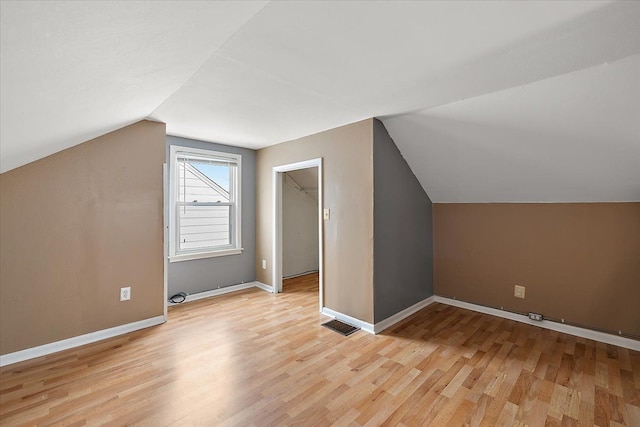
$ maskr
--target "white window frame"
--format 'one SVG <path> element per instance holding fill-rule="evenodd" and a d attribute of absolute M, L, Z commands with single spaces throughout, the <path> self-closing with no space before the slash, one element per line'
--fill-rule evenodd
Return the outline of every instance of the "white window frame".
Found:
<path fill-rule="evenodd" d="M 214 151 L 175 145 L 170 145 L 170 151 L 169 186 L 170 190 L 169 199 L 169 262 L 175 262 L 238 254 L 242 253 L 241 227 L 242 223 L 241 206 L 241 196 L 242 156 L 238 154 Z M 177 208 L 179 193 L 179 170 L 177 161 L 180 154 L 191 154 L 195 156 L 214 157 L 220 159 L 227 159 L 237 163 L 234 187 L 235 195 L 235 207 L 232 219 L 232 244 L 219 249 L 211 249 L 188 251 L 177 251 L 177 245 L 178 231 Z"/>

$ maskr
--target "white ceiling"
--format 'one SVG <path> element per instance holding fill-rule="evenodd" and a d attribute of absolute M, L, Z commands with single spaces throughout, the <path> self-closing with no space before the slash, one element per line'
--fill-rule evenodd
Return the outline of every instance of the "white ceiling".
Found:
<path fill-rule="evenodd" d="M 264 6 L 267 2 L 191 2 L 43 1 L 1 1 L 0 6 L 0 92 L 1 96 L 0 137 L 1 172 L 6 171 L 150 116 L 155 109 L 180 89 L 221 45 Z"/>
<path fill-rule="evenodd" d="M 386 120 L 385 125 L 433 202 L 583 202 L 640 200 L 640 54 L 606 65 L 601 65 L 529 84 Z"/>
<path fill-rule="evenodd" d="M 429 195 L 437 202 L 640 200 L 638 66 L 640 47 L 640 2 L 385 2 L 381 1 L 299 2 L 1 2 L 1 171 L 6 171 L 145 117 L 166 122 L 170 134 L 255 148 L 259 148 L 375 116 L 380 116 Z"/>

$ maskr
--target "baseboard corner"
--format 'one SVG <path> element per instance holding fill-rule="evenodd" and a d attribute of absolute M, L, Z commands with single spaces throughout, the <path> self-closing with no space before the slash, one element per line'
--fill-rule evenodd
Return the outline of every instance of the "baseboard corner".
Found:
<path fill-rule="evenodd" d="M 263 283 L 258 281 L 254 281 L 254 286 L 261 289 L 271 293 L 275 292 L 273 286 L 269 285 Z"/>
<path fill-rule="evenodd" d="M 435 302 L 435 295 L 432 295 L 405 309 L 381 321 L 374 324 L 375 335 L 389 328 L 426 307 Z"/>
<path fill-rule="evenodd" d="M 324 306 L 321 311 L 322 314 L 327 316 L 344 322 L 352 325 L 358 327 L 365 332 L 372 334 L 375 334 L 374 329 L 374 325 L 370 323 L 361 320 L 339 312 L 328 308 Z"/>

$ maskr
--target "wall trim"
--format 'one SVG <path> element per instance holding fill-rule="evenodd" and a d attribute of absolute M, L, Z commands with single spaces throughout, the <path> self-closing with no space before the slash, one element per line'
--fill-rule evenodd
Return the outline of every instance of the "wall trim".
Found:
<path fill-rule="evenodd" d="M 2 355 L 0 355 L 0 367 L 39 357 L 88 344 L 161 324 L 166 322 L 166 316 L 162 315 L 151 318 L 102 330 L 97 331 L 63 340 Z M 245 289 L 256 287 L 272 293 L 273 287 L 260 282 L 254 281 L 222 288 L 210 291 L 202 292 L 188 295 L 185 302 L 189 302 L 218 295 L 220 295 Z M 168 305 L 180 305 L 168 302 Z"/>
<path fill-rule="evenodd" d="M 161 324 L 166 321 L 164 315 L 160 315 L 155 317 L 131 323 L 89 333 L 55 342 L 10 353 L 4 355 L 0 355 L 0 366 L 4 366 L 66 350 L 92 343 Z"/>
<path fill-rule="evenodd" d="M 253 281 L 255 287 L 262 289 L 270 293 L 274 293 L 274 289 L 273 286 L 265 284 L 261 282 L 257 281 L 255 281 L 254 283 Z"/>
<path fill-rule="evenodd" d="M 538 321 L 533 321 L 524 315 L 466 302 L 439 296 L 435 296 L 435 302 L 483 313 L 536 326 L 547 329 L 601 342 L 618 346 L 637 351 L 640 351 L 640 341 L 579 327 L 546 320 Z"/>
<path fill-rule="evenodd" d="M 381 321 L 374 324 L 374 333 L 377 334 L 384 330 L 389 328 L 424 308 L 436 301 L 436 297 L 433 295 L 387 318 Z"/>
<path fill-rule="evenodd" d="M 311 270 L 304 272 L 291 275 L 287 276 L 283 276 L 283 280 L 288 279 L 290 279 L 307 275 L 315 273 L 319 273 L 319 270 L 315 269 L 317 270 Z"/>
<path fill-rule="evenodd" d="M 440 303 L 511 320 L 555 331 L 633 350 L 640 351 L 640 341 L 593 330 L 546 320 L 540 321 L 534 321 L 524 315 L 471 303 L 434 295 L 423 300 L 379 322 L 372 324 L 325 307 L 320 311 L 325 315 L 359 327 L 364 331 L 373 334 L 377 334 L 389 328 L 422 309 L 434 303 Z"/>
<path fill-rule="evenodd" d="M 183 303 L 190 302 L 202 299 L 233 292 L 250 288 L 255 286 L 253 282 L 246 282 L 248 283 L 243 283 L 220 288 L 208 291 L 205 291 L 192 294 L 188 294 L 185 300 L 181 303 L 173 303 L 168 300 L 168 305 L 171 306 L 178 305 Z"/>
<path fill-rule="evenodd" d="M 375 334 L 374 329 L 374 325 L 370 323 L 363 321 L 325 307 L 320 310 L 322 314 L 358 327 L 362 330 L 371 334 Z"/>
<path fill-rule="evenodd" d="M 383 320 L 374 324 L 369 323 L 325 307 L 322 308 L 321 312 L 325 315 L 361 328 L 364 331 L 373 334 L 377 334 L 396 324 L 427 306 L 435 302 L 435 296 L 431 296 L 419 302 Z"/>
<path fill-rule="evenodd" d="M 575 326 L 549 321 L 534 321 L 523 315 L 475 304 L 439 296 L 431 296 L 375 324 L 366 322 L 325 307 L 321 309 L 322 314 L 348 323 L 361 328 L 365 332 L 376 335 L 435 302 L 470 310 L 576 336 L 618 346 L 640 352 L 640 341 Z M 0 367 L 5 366 L 81 346 L 161 324 L 166 321 L 165 316 L 161 315 L 151 318 L 90 333 L 11 353 L 0 355 Z M 187 302 L 255 287 L 259 288 L 272 293 L 274 287 L 260 282 L 254 281 L 205 292 L 188 295 Z"/>
<path fill-rule="evenodd" d="M 274 293 L 282 292 L 282 284 L 283 280 L 282 273 L 282 187 L 283 173 L 291 171 L 313 167 L 317 167 L 318 171 L 318 236 L 319 258 L 318 262 L 319 278 L 319 309 L 321 313 L 324 305 L 324 248 L 323 189 L 323 158 L 318 158 L 272 167 L 272 255 L 272 280 Z"/>
<path fill-rule="evenodd" d="M 221 295 L 255 287 L 262 289 L 268 292 L 273 292 L 273 287 L 257 281 L 248 282 L 224 287 L 208 291 L 205 291 L 192 294 L 188 294 L 186 299 L 181 303 L 173 303 L 168 300 L 168 306 L 173 306 L 202 299 Z"/>

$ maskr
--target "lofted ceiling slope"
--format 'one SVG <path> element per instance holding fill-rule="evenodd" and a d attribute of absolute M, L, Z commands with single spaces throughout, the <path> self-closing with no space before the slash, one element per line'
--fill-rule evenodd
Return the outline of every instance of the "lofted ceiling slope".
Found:
<path fill-rule="evenodd" d="M 6 171 L 148 117 L 159 105 L 179 89 L 227 39 L 261 9 L 267 2 L 214 2 L 130 1 L 1 1 L 0 6 L 0 89 L 1 93 L 0 138 L 1 172 Z"/>
<path fill-rule="evenodd" d="M 609 64 L 605 64 L 521 86 L 385 120 L 386 127 L 397 143 L 408 163 L 434 202 L 603 202 L 640 201 L 640 53 Z"/>
<path fill-rule="evenodd" d="M 375 116 L 380 116 L 428 194 L 435 202 L 560 201 L 607 201 L 640 200 L 638 61 L 640 50 L 640 2 L 579 1 L 567 2 L 398 2 L 374 1 L 311 2 L 1 2 L 1 171 L 6 171 L 145 117 L 165 122 L 169 134 L 254 148 L 263 147 Z"/>

